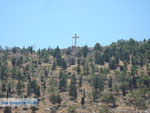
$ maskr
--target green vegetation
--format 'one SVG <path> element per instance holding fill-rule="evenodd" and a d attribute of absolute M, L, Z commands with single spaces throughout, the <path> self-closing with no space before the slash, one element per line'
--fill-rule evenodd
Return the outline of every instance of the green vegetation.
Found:
<path fill-rule="evenodd" d="M 128 107 L 134 107 L 140 109 L 144 109 L 149 108 L 150 100 L 150 39 L 139 42 L 132 39 L 126 40 L 119 40 L 116 42 L 104 47 L 99 44 L 101 43 L 96 43 L 93 48 L 86 45 L 83 47 L 71 47 L 64 49 L 60 49 L 58 46 L 54 49 L 50 48 L 46 49 L 39 49 L 38 51 L 34 51 L 32 46 L 25 48 L 14 47 L 11 49 L 0 49 L 0 97 L 3 98 L 14 97 L 18 98 L 27 97 L 34 97 L 39 99 L 40 105 L 48 106 L 49 105 L 55 106 L 59 105 L 65 107 L 67 106 L 68 112 L 78 112 L 79 110 L 84 111 L 89 110 L 90 107 L 101 113 L 109 112 L 116 107 L 121 107 L 122 105 Z M 13 110 L 7 107 L 6 108 L 2 108 L 4 112 L 10 112 Z M 94 106 L 99 106 L 99 103 L 107 105 L 99 108 Z M 71 107 L 78 104 L 77 108 Z"/>

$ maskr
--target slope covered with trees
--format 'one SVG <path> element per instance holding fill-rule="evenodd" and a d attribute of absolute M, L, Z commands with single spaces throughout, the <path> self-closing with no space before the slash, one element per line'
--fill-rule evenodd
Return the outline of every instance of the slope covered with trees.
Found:
<path fill-rule="evenodd" d="M 47 112 L 58 113 L 62 112 L 66 113 L 83 112 L 99 112 L 97 113 L 117 112 L 121 113 L 123 110 L 130 111 L 141 110 L 145 110 L 149 111 L 150 97 L 150 39 L 148 40 L 144 39 L 143 41 L 139 42 L 132 39 L 126 40 L 119 40 L 116 42 L 104 47 L 100 43 L 96 43 L 94 47 L 88 47 L 87 45 L 83 47 L 69 47 L 65 49 L 60 49 L 59 47 L 53 48 L 34 50 L 32 46 L 25 48 L 13 47 L 12 49 L 4 48 L 0 47 L 0 98 L 9 98 L 13 97 L 18 98 L 29 98 L 31 97 L 38 98 L 38 106 L 29 108 L 10 108 L 8 107 L 0 109 L 4 113 L 17 111 L 38 112 L 43 113 Z"/>

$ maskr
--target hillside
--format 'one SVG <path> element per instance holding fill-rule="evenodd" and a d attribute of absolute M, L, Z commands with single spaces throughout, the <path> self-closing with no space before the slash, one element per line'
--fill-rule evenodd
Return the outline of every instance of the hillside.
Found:
<path fill-rule="evenodd" d="M 54 49 L 53 48 L 34 50 L 32 46 L 26 48 L 12 47 L 14 48 L 4 49 L 0 48 L 0 98 L 38 98 L 38 106 L 34 107 L 29 107 L 25 108 L 21 107 L 0 107 L 0 113 L 20 113 L 25 112 L 30 113 L 123 113 L 150 112 L 150 44 L 150 40 L 144 40 L 140 42 L 131 39 L 129 40 L 120 40 L 105 47 L 99 44 L 101 43 L 96 43 L 94 47 L 90 47 L 86 46 L 82 47 L 69 47 L 65 49 L 61 49 L 58 47 Z"/>

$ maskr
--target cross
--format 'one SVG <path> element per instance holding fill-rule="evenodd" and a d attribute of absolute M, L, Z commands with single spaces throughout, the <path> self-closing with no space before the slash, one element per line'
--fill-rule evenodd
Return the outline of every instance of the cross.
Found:
<path fill-rule="evenodd" d="M 71 37 L 75 39 L 75 48 L 76 46 L 77 38 L 79 38 L 79 35 L 78 37 L 76 33 L 75 36 Z"/>

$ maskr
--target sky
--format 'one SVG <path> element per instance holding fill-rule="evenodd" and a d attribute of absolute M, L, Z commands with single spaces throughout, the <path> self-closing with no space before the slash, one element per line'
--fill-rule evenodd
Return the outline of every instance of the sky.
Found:
<path fill-rule="evenodd" d="M 150 39 L 150 0 L 0 0 L 0 44 L 3 48 L 7 46 L 11 47 L 15 46 L 20 47 L 26 46 L 24 47 L 30 46 L 36 43 L 36 48 L 49 48 L 47 47 L 56 48 L 57 45 L 61 48 L 66 48 L 73 45 L 74 41 L 72 38 L 76 32 L 79 37 L 80 37 L 77 41 L 77 45 L 80 46 L 88 45 L 89 47 L 93 47 L 98 41 L 102 46 L 108 45 L 120 39 L 129 40 L 127 39 L 133 38 L 136 40 L 141 41 L 145 38 L 146 39 Z"/>

